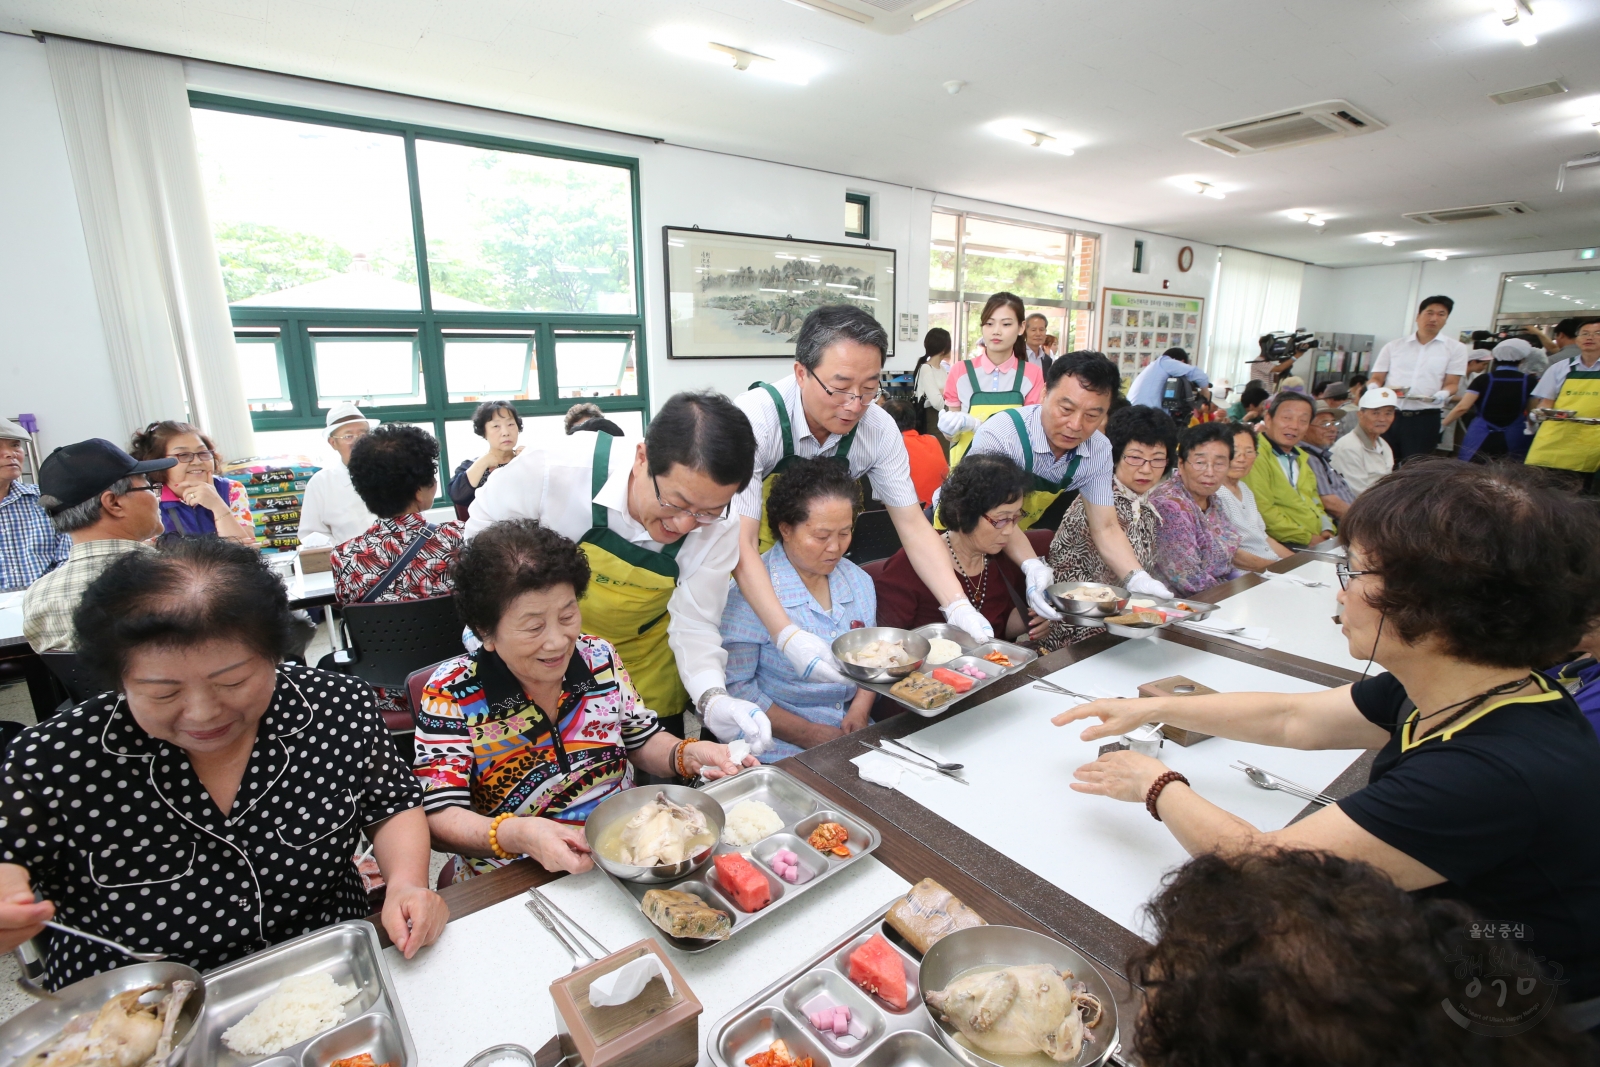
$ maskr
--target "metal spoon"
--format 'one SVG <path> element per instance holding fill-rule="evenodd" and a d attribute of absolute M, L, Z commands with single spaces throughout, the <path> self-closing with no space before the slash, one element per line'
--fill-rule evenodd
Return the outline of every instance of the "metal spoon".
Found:
<path fill-rule="evenodd" d="M 534 900 L 525 901 L 525 906 L 566 950 L 573 961 L 569 973 L 573 973 L 597 961 L 580 947 L 575 947 L 557 927 L 553 921 Z"/>
<path fill-rule="evenodd" d="M 964 769 L 964 764 L 939 761 L 930 756 L 891 738 L 885 737 L 881 739 L 886 742 L 929 761 L 939 769 L 945 771 L 958 771 Z"/>
<path fill-rule="evenodd" d="M 167 954 L 134 951 L 115 941 L 52 921 L 46 921 L 44 925 L 59 932 L 78 936 L 101 944 L 119 951 L 128 956 L 144 962 L 156 962 L 167 958 Z"/>
<path fill-rule="evenodd" d="M 1257 768 L 1251 767 L 1239 767 L 1252 783 L 1262 789 L 1283 791 L 1301 799 L 1324 806 L 1328 806 L 1336 803 L 1332 798 L 1284 784 Z"/>

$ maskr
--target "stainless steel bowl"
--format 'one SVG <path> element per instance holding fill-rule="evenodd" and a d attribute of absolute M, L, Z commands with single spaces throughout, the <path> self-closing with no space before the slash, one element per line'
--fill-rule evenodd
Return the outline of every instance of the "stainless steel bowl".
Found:
<path fill-rule="evenodd" d="M 725 824 L 725 811 L 716 799 L 696 789 L 677 785 L 648 785 L 625 790 L 602 801 L 590 815 L 585 824 L 585 836 L 597 865 L 621 880 L 642 883 L 663 883 L 683 878 L 701 869 L 709 863 L 715 850 L 715 844 L 679 863 L 648 867 L 623 864 L 602 854 L 597 844 L 608 828 L 628 820 L 642 807 L 650 803 L 658 793 L 664 793 L 675 803 L 696 808 L 705 813 L 708 829 L 719 841 Z"/>
<path fill-rule="evenodd" d="M 921 667 L 931 648 L 929 640 L 913 631 L 890 627 L 868 627 L 852 630 L 838 637 L 832 644 L 832 651 L 847 676 L 863 681 L 888 684 L 898 681 Z M 847 656 L 872 642 L 882 640 L 901 642 L 913 659 L 911 663 L 895 668 L 869 668 L 852 663 Z"/>
<path fill-rule="evenodd" d="M 204 981 L 196 970 L 183 964 L 167 962 L 157 962 L 121 967 L 76 982 L 39 1001 L 0 1025 L 0 1063 L 21 1063 L 43 1044 L 54 1039 L 71 1020 L 80 1014 L 98 1012 L 105 1003 L 117 995 L 142 986 L 185 980 L 195 983 L 195 988 L 180 1011 L 173 1050 L 164 1063 L 174 1065 L 182 1062 L 205 1007 L 206 993 Z"/>
<path fill-rule="evenodd" d="M 945 988 L 952 981 L 972 969 L 1039 964 L 1049 964 L 1083 982 L 1104 1008 L 1099 1024 L 1087 1031 L 1087 1039 L 1073 1067 L 1089 1067 L 1103 1063 L 1118 1044 L 1117 1008 L 1110 986 L 1096 966 L 1073 949 L 1051 937 L 1025 929 L 1006 926 L 978 926 L 956 931 L 938 940 L 924 956 L 919 970 L 918 993 L 925 1004 L 927 993 Z M 1042 1067 L 1055 1067 L 1055 1062 L 1041 1052 L 1032 1057 L 1006 1056 L 993 1060 L 956 1039 L 957 1030 L 930 1009 L 936 1037 L 956 1058 L 969 1067 L 1014 1067 L 1034 1059 Z"/>
<path fill-rule="evenodd" d="M 1061 611 L 1075 615 L 1101 618 L 1117 614 L 1121 604 L 1127 600 L 1129 595 L 1126 589 L 1105 583 L 1074 581 L 1057 583 L 1047 588 L 1046 593 L 1053 604 Z M 1092 586 L 1108 588 L 1115 594 L 1117 599 L 1115 603 L 1071 599 L 1067 594 L 1074 590 Z"/>

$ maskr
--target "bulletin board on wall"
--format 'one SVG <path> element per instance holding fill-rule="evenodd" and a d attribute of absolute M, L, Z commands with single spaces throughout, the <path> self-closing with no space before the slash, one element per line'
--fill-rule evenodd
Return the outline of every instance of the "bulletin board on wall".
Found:
<path fill-rule="evenodd" d="M 1117 363 L 1124 376 L 1136 374 L 1156 357 L 1171 347 L 1180 347 L 1186 350 L 1194 361 L 1202 332 L 1205 298 L 1106 288 L 1102 290 L 1100 351 Z"/>

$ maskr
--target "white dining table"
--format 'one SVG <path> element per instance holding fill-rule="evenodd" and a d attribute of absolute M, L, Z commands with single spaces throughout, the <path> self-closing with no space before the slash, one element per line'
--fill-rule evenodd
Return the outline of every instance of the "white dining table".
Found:
<path fill-rule="evenodd" d="M 1285 573 L 1220 601 L 1219 608 L 1204 621 L 1212 626 L 1265 628 L 1268 632 L 1266 647 L 1313 661 L 1360 674 L 1369 670 L 1368 662 L 1351 656 L 1339 622 L 1332 621 L 1340 609 L 1336 599 L 1339 588 L 1334 563 L 1316 558 Z M 1208 640 L 1226 641 L 1225 637 L 1189 630 Z M 1307 587 L 1299 581 L 1322 582 L 1320 587 Z M 1382 668 L 1373 666 L 1370 673 L 1382 673 Z"/>
<path fill-rule="evenodd" d="M 921 741 L 962 764 L 969 786 L 944 778 L 929 780 L 905 774 L 897 789 L 935 814 L 1137 934 L 1149 936 L 1143 906 L 1160 888 L 1164 876 L 1189 858 L 1167 827 L 1152 819 L 1143 806 L 1072 790 L 1073 770 L 1096 759 L 1105 740 L 1084 742 L 1078 736 L 1090 722 L 1054 727 L 1050 717 L 1082 702 L 1025 685 L 970 711 L 933 724 L 904 739 L 915 748 Z M 1306 804 L 1285 793 L 1259 789 L 1228 765 L 1241 758 L 1320 792 L 1363 753 L 1356 751 L 1296 751 L 1210 737 L 1187 748 L 1166 741 L 1158 758 L 1187 777 L 1196 792 L 1262 830 L 1285 827 Z M 1080 661 L 1048 676 L 1060 685 L 1090 696 L 1135 696 L 1139 684 L 1180 674 L 1219 691 L 1312 692 L 1322 686 L 1182 644 L 1134 639 Z"/>

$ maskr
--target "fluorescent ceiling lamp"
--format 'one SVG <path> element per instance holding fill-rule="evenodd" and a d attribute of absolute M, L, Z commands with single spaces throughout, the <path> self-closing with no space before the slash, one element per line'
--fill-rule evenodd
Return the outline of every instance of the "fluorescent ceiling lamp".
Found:
<path fill-rule="evenodd" d="M 1424 249 L 1421 254 L 1442 262 L 1446 260 L 1450 257 L 1451 253 L 1446 250 L 1438 249 Z"/>
<path fill-rule="evenodd" d="M 768 49 L 769 54 L 717 40 L 708 32 L 690 27 L 662 27 L 652 35 L 661 46 L 678 55 L 735 69 L 768 80 L 797 85 L 805 85 L 822 71 L 818 64 L 808 59 Z"/>
<path fill-rule="evenodd" d="M 1316 228 L 1321 228 L 1329 221 L 1328 217 L 1303 209 L 1295 209 L 1285 213 L 1296 221 L 1304 222 Z"/>
<path fill-rule="evenodd" d="M 1195 181 L 1193 184 L 1196 192 L 1205 197 L 1218 200 L 1225 199 L 1226 194 L 1208 182 L 1200 181 Z"/>
<path fill-rule="evenodd" d="M 988 124 L 988 128 L 994 133 L 1008 140 L 1056 154 L 1071 156 L 1075 151 L 1073 146 L 1065 142 L 1057 135 L 1042 131 L 1023 121 L 1011 119 L 1002 119 Z"/>
<path fill-rule="evenodd" d="M 1365 236 L 1370 242 L 1380 244 L 1386 247 L 1393 247 L 1398 239 L 1393 236 L 1383 233 L 1372 233 Z"/>

